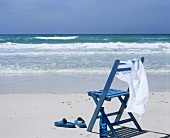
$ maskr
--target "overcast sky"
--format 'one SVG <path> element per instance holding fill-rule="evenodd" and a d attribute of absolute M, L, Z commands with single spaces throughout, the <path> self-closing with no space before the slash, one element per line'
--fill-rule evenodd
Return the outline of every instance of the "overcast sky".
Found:
<path fill-rule="evenodd" d="M 39 34 L 44 33 L 63 34 L 129 34 L 166 33 L 170 33 L 170 0 L 0 0 L 0 33 L 2 34 L 6 33 L 11 34 L 20 33 L 25 34 L 34 33 Z"/>

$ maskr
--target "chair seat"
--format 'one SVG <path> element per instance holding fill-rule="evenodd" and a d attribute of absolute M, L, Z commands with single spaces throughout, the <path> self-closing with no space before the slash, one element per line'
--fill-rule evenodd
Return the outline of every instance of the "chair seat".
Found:
<path fill-rule="evenodd" d="M 107 94 L 105 98 L 105 100 L 110 101 L 111 101 L 111 99 L 115 97 L 129 95 L 129 92 L 128 91 L 124 91 L 115 89 L 109 89 Z M 89 91 L 87 92 L 89 96 L 97 96 L 95 97 L 100 98 L 102 94 L 103 90 L 96 90 L 94 91 Z"/>

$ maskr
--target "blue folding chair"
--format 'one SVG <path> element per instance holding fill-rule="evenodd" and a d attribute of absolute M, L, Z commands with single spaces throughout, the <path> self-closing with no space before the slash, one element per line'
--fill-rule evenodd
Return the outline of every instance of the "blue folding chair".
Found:
<path fill-rule="evenodd" d="M 129 67 L 119 68 L 119 66 L 124 64 L 126 63 L 121 63 L 120 60 L 115 60 L 115 62 L 113 66 L 111 71 L 104 88 L 103 90 L 96 91 L 88 91 L 88 95 L 92 97 L 96 105 L 96 107 L 90 122 L 88 126 L 87 131 L 91 132 L 95 123 L 96 119 L 100 118 L 99 117 L 98 115 L 105 100 L 110 101 L 111 101 L 112 98 L 118 98 L 121 103 L 121 105 L 119 111 L 105 114 L 104 115 L 106 119 L 106 122 L 111 131 L 115 138 L 117 138 L 119 137 L 115 130 L 114 130 L 113 126 L 119 125 L 125 123 L 132 121 L 134 121 L 133 122 L 139 131 L 143 131 L 142 130 L 140 126 L 136 120 L 134 116 L 131 112 L 128 112 L 128 116 L 129 114 L 130 118 L 124 120 L 120 120 L 125 108 L 127 107 L 127 103 L 129 98 L 129 88 L 125 91 L 114 89 L 110 89 L 112 82 L 116 74 L 116 72 L 129 71 L 132 69 Z M 112 124 L 107 117 L 115 115 L 116 115 L 116 118 L 114 122 Z M 141 58 L 142 64 L 144 61 L 144 57 Z"/>

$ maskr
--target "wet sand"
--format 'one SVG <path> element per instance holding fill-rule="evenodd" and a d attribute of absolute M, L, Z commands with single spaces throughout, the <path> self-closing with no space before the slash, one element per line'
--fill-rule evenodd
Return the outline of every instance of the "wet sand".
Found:
<path fill-rule="evenodd" d="M 18 94 L 29 93 L 27 94 L 34 93 L 41 93 L 70 94 L 86 94 L 87 90 L 103 89 L 104 86 L 108 76 L 108 74 L 45 74 L 43 75 L 34 74 L 30 75 L 12 75 L 10 76 L 0 75 L 0 80 L 1 78 L 0 85 L 0 94 Z M 169 92 L 170 90 L 170 84 L 169 86 L 170 78 L 170 74 L 147 74 L 149 86 L 149 91 L 152 92 Z M 122 87 L 125 91 L 127 88 L 127 84 L 121 81 L 116 78 L 114 82 L 112 87 L 115 88 L 122 89 Z"/>

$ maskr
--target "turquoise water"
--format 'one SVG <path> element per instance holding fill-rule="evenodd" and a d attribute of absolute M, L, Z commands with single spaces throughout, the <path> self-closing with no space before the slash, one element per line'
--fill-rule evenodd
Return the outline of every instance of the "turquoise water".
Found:
<path fill-rule="evenodd" d="M 72 34 L 68 35 L 46 34 L 30 34 L 28 35 L 0 35 L 0 74 L 6 74 L 4 75 L 15 74 L 25 74 L 36 73 L 40 74 L 49 73 L 89 73 L 87 74 L 94 73 L 99 74 L 108 73 L 115 59 L 127 60 L 134 58 L 139 58 L 144 55 L 145 59 L 145 68 L 147 72 L 156 73 L 170 73 L 170 35 L 94 35 L 86 35 Z"/>
<path fill-rule="evenodd" d="M 58 35 L 52 34 L 30 34 L 26 35 L 22 34 L 24 35 L 0 35 L 0 43 L 6 43 L 11 42 L 9 43 L 28 44 L 40 44 L 44 43 L 53 44 L 80 43 L 108 43 L 112 42 L 115 43 L 119 42 L 126 43 L 170 43 L 170 35 L 157 35 L 159 34 L 153 35 L 112 35 L 111 34 L 105 35 L 95 35 L 97 34 L 89 35 L 71 34 L 70 35 L 62 34 Z"/>

